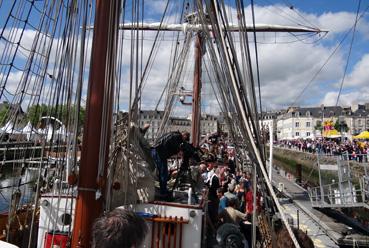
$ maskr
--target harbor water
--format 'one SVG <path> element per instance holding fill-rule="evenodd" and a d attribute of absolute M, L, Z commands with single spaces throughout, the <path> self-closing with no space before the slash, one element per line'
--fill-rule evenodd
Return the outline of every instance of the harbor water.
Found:
<path fill-rule="evenodd" d="M 24 174 L 20 176 L 20 169 L 16 169 L 14 172 L 12 168 L 3 168 L 0 178 L 0 213 L 8 212 L 12 196 L 17 189 L 21 192 L 21 196 L 19 205 L 28 204 L 33 198 L 35 193 L 34 189 L 38 174 L 38 170 L 33 168 L 29 168 L 25 169 Z"/>

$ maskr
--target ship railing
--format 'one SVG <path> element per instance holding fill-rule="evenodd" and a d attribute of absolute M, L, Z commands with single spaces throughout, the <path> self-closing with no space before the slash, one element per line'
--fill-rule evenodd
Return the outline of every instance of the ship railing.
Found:
<path fill-rule="evenodd" d="M 360 163 L 365 163 L 369 164 L 369 154 L 367 153 L 350 153 L 347 151 L 342 152 L 342 153 L 335 151 L 325 152 L 321 149 L 315 148 L 317 149 L 312 149 L 311 152 L 295 147 L 289 148 L 287 145 L 283 144 L 276 144 L 272 146 L 278 148 L 282 149 L 289 150 L 302 153 L 314 154 L 318 153 L 321 158 L 325 157 L 330 158 L 334 157 L 336 158 L 340 158 L 340 160 L 354 161 Z"/>
<path fill-rule="evenodd" d="M 359 184 L 354 185 L 351 181 L 344 181 L 341 183 L 333 183 L 325 185 L 319 187 L 309 188 L 308 192 L 312 206 L 313 207 L 322 208 L 333 207 L 362 207 L 368 206 L 369 193 L 368 182 L 369 181 L 365 182 L 363 177 L 359 180 Z"/>
<path fill-rule="evenodd" d="M 186 220 L 182 217 L 178 218 L 177 216 L 173 217 L 171 216 L 167 217 L 157 216 L 158 217 L 146 218 L 146 221 L 152 221 L 151 236 L 152 234 L 151 243 L 151 248 L 155 248 L 164 247 L 173 248 L 182 247 L 183 229 L 183 224 L 188 224 L 190 220 Z"/>

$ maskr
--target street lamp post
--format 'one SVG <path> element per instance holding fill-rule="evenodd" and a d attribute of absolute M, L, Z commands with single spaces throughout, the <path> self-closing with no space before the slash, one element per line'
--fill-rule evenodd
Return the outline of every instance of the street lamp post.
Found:
<path fill-rule="evenodd" d="M 320 195 L 321 199 L 320 200 L 323 205 L 324 202 L 324 189 L 322 183 L 322 178 L 320 164 L 319 157 L 321 150 L 322 147 L 320 147 L 317 154 L 317 159 L 318 169 L 319 177 L 320 191 Z M 322 132 L 321 130 L 322 139 L 324 139 L 323 130 L 324 132 L 324 106 L 322 103 L 321 107 L 322 115 Z"/>
<path fill-rule="evenodd" d="M 324 104 L 321 105 L 322 119 L 322 138 L 323 138 L 324 124 Z"/>
<path fill-rule="evenodd" d="M 341 136 L 341 142 L 345 141 L 344 140 L 343 130 L 344 122 L 344 116 L 339 116 L 339 120 L 338 118 L 340 130 Z"/>

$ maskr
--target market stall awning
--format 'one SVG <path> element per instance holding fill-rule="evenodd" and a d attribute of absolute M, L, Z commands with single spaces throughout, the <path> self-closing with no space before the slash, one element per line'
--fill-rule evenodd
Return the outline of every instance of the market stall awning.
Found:
<path fill-rule="evenodd" d="M 369 131 L 364 131 L 359 134 L 360 135 L 353 136 L 353 139 L 369 139 Z"/>

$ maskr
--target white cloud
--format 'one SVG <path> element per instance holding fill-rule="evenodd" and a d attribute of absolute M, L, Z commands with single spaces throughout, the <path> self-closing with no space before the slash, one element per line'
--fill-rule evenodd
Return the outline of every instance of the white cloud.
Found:
<path fill-rule="evenodd" d="M 350 30 L 354 25 L 356 17 L 356 13 L 344 12 L 335 12 L 337 13 L 328 12 L 328 13 L 321 14 L 323 15 L 317 17 L 318 25 L 323 29 L 329 30 L 329 34 L 336 35 L 336 34 L 344 32 Z M 357 31 L 367 36 L 368 36 L 369 24 L 365 19 L 361 18 L 358 23 L 357 26 Z"/>
<path fill-rule="evenodd" d="M 357 62 L 353 69 L 351 74 L 347 77 L 344 83 L 345 88 L 346 87 L 356 87 L 359 89 L 363 87 L 367 87 L 369 83 L 369 75 L 368 71 L 369 65 L 369 54 L 364 54 L 360 61 Z"/>
<path fill-rule="evenodd" d="M 276 41 L 296 40 L 296 37 L 286 34 L 258 34 L 258 41 L 269 44 L 258 44 L 259 60 L 261 79 L 262 98 L 264 106 L 275 108 L 289 106 L 312 78 L 332 52 L 335 46 L 334 39 L 351 28 L 355 18 L 355 13 L 345 12 L 329 12 L 319 15 L 308 13 L 295 8 L 295 12 L 286 7 L 278 5 L 263 7 L 255 5 L 256 19 L 258 23 L 293 25 L 299 24 L 308 25 L 313 24 L 329 31 L 329 45 L 325 44 L 325 39 L 319 43 L 308 44 L 301 42 L 278 44 L 270 44 Z M 305 104 L 308 98 L 313 105 L 321 102 L 328 103 L 334 99 L 334 90 L 337 90 L 337 85 L 342 77 L 345 63 L 343 54 L 340 50 L 328 63 L 299 100 L 296 104 Z M 161 41 L 161 45 L 151 69 L 142 97 L 142 106 L 146 109 L 154 108 L 164 87 L 168 77 L 168 67 L 173 50 L 171 41 L 175 36 L 166 33 L 165 41 Z M 365 100 L 359 93 L 367 84 L 369 76 L 365 69 L 369 67 L 369 55 L 365 55 L 356 64 L 352 72 L 348 72 L 344 87 L 350 87 L 351 93 L 342 94 L 342 102 L 349 102 L 349 98 Z M 131 50 L 129 40 L 130 32 L 125 32 L 124 50 L 123 51 L 124 65 L 122 77 L 122 85 L 120 93 L 120 103 L 126 110 L 129 97 L 129 70 Z M 180 85 L 184 85 L 190 89 L 193 75 L 193 54 L 191 49 L 186 64 L 187 68 L 184 72 L 184 76 L 180 80 Z M 156 0 L 145 1 L 145 8 L 151 11 L 151 15 L 144 18 L 153 18 L 164 9 L 166 1 Z M 146 61 L 152 45 L 155 32 L 145 32 L 143 61 Z M 27 49 L 31 47 L 35 32 L 27 29 L 21 42 Z M 205 105 L 203 108 L 207 111 L 213 111 L 216 100 L 212 98 L 212 92 L 207 92 L 204 101 Z M 179 1 L 172 1 L 168 14 L 171 22 L 179 17 L 173 14 Z M 362 33 L 369 33 L 368 22 L 362 18 L 357 29 Z M 56 45 L 51 52 L 50 68 L 49 73 L 56 60 Z M 12 75 L 10 79 L 14 88 L 20 76 Z M 248 18 L 247 22 L 251 24 L 250 6 L 246 10 Z M 25 55 L 19 55 L 19 59 L 23 59 L 28 56 L 28 51 L 22 51 Z M 228 8 L 234 14 L 232 20 L 236 23 L 235 9 Z M 86 83 L 82 94 L 86 96 Z M 4 44 L 0 41 L 0 53 Z M 205 87 L 204 91 L 212 91 L 209 87 Z M 89 56 L 85 64 L 89 67 Z M 88 40 L 90 49 L 92 40 Z M 304 15 L 305 20 L 300 17 Z"/>
<path fill-rule="evenodd" d="M 362 104 L 368 102 L 369 102 L 369 89 L 365 88 L 364 87 L 361 91 L 357 91 L 348 93 L 341 93 L 339 100 L 339 105 L 342 106 L 352 106 L 358 104 Z M 327 106 L 333 106 L 335 105 L 337 100 L 338 92 L 334 92 L 330 91 L 330 92 L 326 93 L 321 103 Z"/>
<path fill-rule="evenodd" d="M 304 16 L 305 21 L 298 15 L 287 8 L 279 5 L 262 7 L 258 6 L 255 8 L 256 14 L 256 20 L 261 23 L 292 25 L 295 20 L 299 19 L 303 25 L 307 25 L 314 24 L 320 28 L 329 30 L 329 35 L 319 43 L 307 44 L 303 42 L 298 42 L 287 44 L 259 44 L 258 47 L 261 78 L 263 106 L 269 106 L 273 108 L 287 107 L 291 104 L 313 77 L 320 69 L 342 37 L 342 35 L 350 29 L 354 23 L 356 14 L 342 11 L 333 13 L 329 12 L 318 15 L 305 13 L 301 10 L 295 9 L 299 14 Z M 343 72 L 346 61 L 346 57 L 343 53 L 348 51 L 338 50 L 334 56 L 330 59 L 323 69 L 304 92 L 294 105 L 314 104 L 318 104 L 324 96 L 327 91 L 338 88 L 343 76 Z M 345 81 L 344 87 L 351 87 L 351 92 L 359 92 L 361 87 L 367 84 L 369 76 L 365 69 L 369 66 L 369 57 L 364 54 L 362 58 L 355 66 L 353 72 L 348 71 L 348 75 Z M 260 34 L 258 40 L 263 42 L 270 43 L 275 39 L 276 43 L 280 40 L 285 39 L 282 34 L 266 35 Z M 369 27 L 368 23 L 363 17 L 359 23 L 357 30 L 362 34 L 367 35 Z M 347 98 L 355 95 L 352 93 L 347 95 L 343 95 L 343 101 L 348 101 Z M 332 94 L 327 94 L 324 102 L 329 100 Z M 330 41 L 328 46 L 325 40 Z M 359 99 L 364 100 L 361 96 Z"/>

